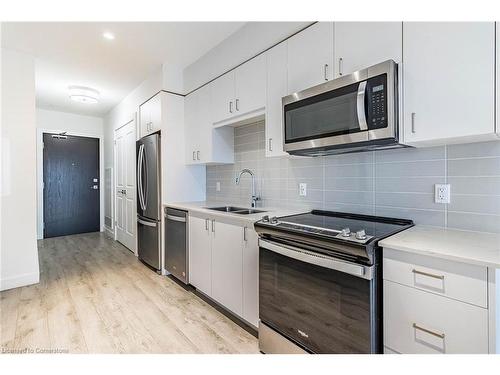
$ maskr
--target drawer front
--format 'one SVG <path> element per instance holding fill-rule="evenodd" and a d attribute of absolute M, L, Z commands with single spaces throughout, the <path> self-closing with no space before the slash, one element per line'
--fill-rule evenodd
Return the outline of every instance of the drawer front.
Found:
<path fill-rule="evenodd" d="M 384 249 L 383 274 L 384 279 L 415 288 L 427 291 L 472 304 L 482 307 L 487 308 L 487 268 L 473 265 L 445 260 L 432 257 L 406 253 L 389 249 Z"/>
<path fill-rule="evenodd" d="M 422 354 L 443 353 L 465 354 L 470 353 L 488 353 L 488 310 L 486 309 L 388 281 L 384 279 L 384 346 L 400 353 L 418 353 Z"/>

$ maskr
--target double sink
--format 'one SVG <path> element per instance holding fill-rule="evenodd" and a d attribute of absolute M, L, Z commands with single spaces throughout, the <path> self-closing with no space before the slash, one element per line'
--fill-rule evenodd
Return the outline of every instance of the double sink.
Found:
<path fill-rule="evenodd" d="M 230 206 L 223 206 L 221 207 L 207 207 L 207 209 L 217 211 L 231 213 L 242 215 L 254 214 L 266 212 L 266 211 L 245 208 Z"/>

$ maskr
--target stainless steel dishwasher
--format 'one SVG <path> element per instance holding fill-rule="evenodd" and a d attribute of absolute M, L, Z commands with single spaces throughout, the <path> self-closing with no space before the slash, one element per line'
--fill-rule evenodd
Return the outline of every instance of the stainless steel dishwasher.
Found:
<path fill-rule="evenodd" d="M 165 210 L 165 267 L 168 272 L 181 281 L 186 284 L 188 283 L 188 227 L 187 212 L 180 210 L 167 207 Z"/>

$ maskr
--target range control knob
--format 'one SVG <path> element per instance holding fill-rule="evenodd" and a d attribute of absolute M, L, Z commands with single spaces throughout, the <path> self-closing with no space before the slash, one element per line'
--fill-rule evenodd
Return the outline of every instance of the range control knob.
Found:
<path fill-rule="evenodd" d="M 355 238 L 359 240 L 365 240 L 367 238 L 366 233 L 364 229 L 357 231 L 355 235 Z"/>
<path fill-rule="evenodd" d="M 270 223 L 273 224 L 277 224 L 278 222 L 278 218 L 275 216 L 274 216 L 270 218 Z"/>
<path fill-rule="evenodd" d="M 269 220 L 270 220 L 268 215 L 264 215 L 262 218 L 262 221 L 265 222 L 269 222 Z"/>
<path fill-rule="evenodd" d="M 351 233 L 350 229 L 349 228 L 345 228 L 341 230 L 341 235 L 344 237 L 350 237 Z"/>

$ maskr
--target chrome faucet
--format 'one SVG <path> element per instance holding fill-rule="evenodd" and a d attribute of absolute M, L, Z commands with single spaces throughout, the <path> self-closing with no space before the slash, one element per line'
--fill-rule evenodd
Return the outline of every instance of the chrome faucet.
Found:
<path fill-rule="evenodd" d="M 251 207 L 255 209 L 257 201 L 261 198 L 256 195 L 255 186 L 255 177 L 253 172 L 249 169 L 244 169 L 239 172 L 239 174 L 236 178 L 236 184 L 239 185 L 241 178 L 243 174 L 247 173 L 251 176 L 252 180 L 252 189 L 251 194 L 252 192 L 251 203 Z"/>

